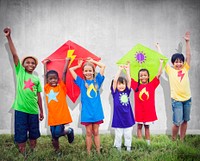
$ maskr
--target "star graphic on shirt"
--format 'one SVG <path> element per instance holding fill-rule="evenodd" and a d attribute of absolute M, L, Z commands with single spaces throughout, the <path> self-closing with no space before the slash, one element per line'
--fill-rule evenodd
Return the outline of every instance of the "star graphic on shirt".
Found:
<path fill-rule="evenodd" d="M 58 101 L 56 97 L 57 96 L 59 92 L 55 92 L 51 89 L 49 93 L 48 95 L 47 93 L 48 99 L 48 103 L 52 100 L 56 101 L 57 103 Z"/>
<path fill-rule="evenodd" d="M 33 90 L 33 88 L 34 84 L 30 78 L 28 81 L 24 81 L 25 87 L 24 85 L 24 89 L 29 88 L 32 92 Z"/>

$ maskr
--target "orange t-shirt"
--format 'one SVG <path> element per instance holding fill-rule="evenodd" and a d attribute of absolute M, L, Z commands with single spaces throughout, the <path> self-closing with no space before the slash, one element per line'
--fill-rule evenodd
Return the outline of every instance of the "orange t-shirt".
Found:
<path fill-rule="evenodd" d="M 71 122 L 72 122 L 72 120 L 68 106 L 66 100 L 66 87 L 63 81 L 60 81 L 56 87 L 52 87 L 47 83 L 44 88 L 45 93 L 46 97 L 46 102 L 48 110 L 48 125 L 50 126 L 54 126 L 62 124 L 67 124 Z"/>

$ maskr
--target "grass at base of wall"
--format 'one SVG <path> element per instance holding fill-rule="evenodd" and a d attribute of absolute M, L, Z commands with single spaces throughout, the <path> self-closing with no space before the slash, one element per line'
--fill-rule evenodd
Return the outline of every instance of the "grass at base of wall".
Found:
<path fill-rule="evenodd" d="M 66 161 L 183 161 L 200 161 L 200 135 L 187 135 L 184 142 L 180 142 L 179 140 L 172 142 L 170 136 L 166 135 L 151 135 L 151 145 L 147 145 L 146 140 L 138 140 L 134 135 L 132 141 L 132 152 L 127 152 L 124 146 L 120 152 L 115 148 L 113 146 L 114 135 L 108 134 L 101 134 L 101 153 L 99 156 L 96 152 L 93 144 L 91 156 L 87 155 L 84 135 L 75 135 L 75 141 L 70 145 L 65 137 L 60 137 L 60 154 L 55 153 L 51 143 L 51 136 L 43 136 L 38 139 L 37 147 L 32 153 L 27 142 L 26 148 L 27 154 L 26 158 L 18 152 L 17 146 L 13 142 L 13 135 L 0 135 L 0 161 L 17 161 L 21 160 L 40 161 L 49 161 L 53 160 Z"/>

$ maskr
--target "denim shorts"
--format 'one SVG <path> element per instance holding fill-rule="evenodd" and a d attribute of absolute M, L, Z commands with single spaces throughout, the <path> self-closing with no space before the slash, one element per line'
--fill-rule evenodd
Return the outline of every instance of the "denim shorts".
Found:
<path fill-rule="evenodd" d="M 65 127 L 62 123 L 62 125 L 50 126 L 50 130 L 52 135 L 52 138 L 57 139 L 61 136 L 65 135 L 64 134 L 64 131 Z"/>
<path fill-rule="evenodd" d="M 173 99 L 171 99 L 172 103 L 173 117 L 173 123 L 178 126 L 179 126 L 185 121 L 189 121 L 190 119 L 191 102 L 191 97 L 189 100 L 185 101 L 177 101 Z"/>
<path fill-rule="evenodd" d="M 32 140 L 35 140 L 40 137 L 39 124 L 39 119 L 38 114 L 30 114 L 23 112 L 15 110 L 15 133 L 14 138 L 16 143 L 22 143 L 26 142 L 28 138 Z"/>

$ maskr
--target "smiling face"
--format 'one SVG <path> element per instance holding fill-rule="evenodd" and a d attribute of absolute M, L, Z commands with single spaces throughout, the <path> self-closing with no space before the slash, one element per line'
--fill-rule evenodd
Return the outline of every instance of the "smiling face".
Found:
<path fill-rule="evenodd" d="M 33 72 L 36 67 L 36 63 L 35 59 L 31 58 L 26 58 L 23 62 L 23 64 L 22 64 L 26 71 L 26 72 L 31 73 Z"/>
<path fill-rule="evenodd" d="M 83 74 L 86 80 L 93 80 L 94 78 L 95 70 L 94 72 L 94 67 L 92 65 L 88 64 L 86 64 L 83 68 Z"/>
<path fill-rule="evenodd" d="M 182 60 L 178 59 L 177 58 L 173 64 L 175 70 L 179 70 L 183 68 L 184 62 Z"/>
<path fill-rule="evenodd" d="M 139 79 L 142 85 L 143 84 L 147 84 L 149 79 L 149 75 L 147 71 L 140 71 L 139 74 Z"/>
<path fill-rule="evenodd" d="M 48 82 L 51 87 L 56 87 L 58 83 L 58 75 L 55 73 L 49 73 L 47 79 L 47 84 Z"/>

